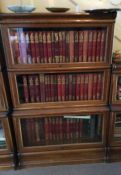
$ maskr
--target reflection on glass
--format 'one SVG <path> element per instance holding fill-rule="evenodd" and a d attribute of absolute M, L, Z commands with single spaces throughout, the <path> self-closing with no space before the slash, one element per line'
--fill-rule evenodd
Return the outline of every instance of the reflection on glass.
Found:
<path fill-rule="evenodd" d="M 70 115 L 70 116 L 65 115 L 65 116 L 48 117 L 36 118 L 27 118 L 21 119 L 21 127 L 23 140 L 23 144 L 25 147 L 32 146 L 52 145 L 66 144 L 79 143 L 97 142 L 101 142 L 102 140 L 102 117 L 98 115 L 86 115 L 74 116 Z"/>
<path fill-rule="evenodd" d="M 6 147 L 6 141 L 3 128 L 2 123 L 0 120 L 0 149 L 5 149 Z"/>
<path fill-rule="evenodd" d="M 114 135 L 115 140 L 118 140 L 116 141 L 120 140 L 121 142 L 121 114 L 116 114 L 115 122 Z"/>
<path fill-rule="evenodd" d="M 103 27 L 96 27 L 86 28 L 83 27 L 79 28 L 60 28 L 62 29 L 56 28 L 43 29 L 41 28 L 10 28 L 9 31 L 9 39 L 11 47 L 11 50 L 15 65 L 16 64 L 24 64 L 53 63 L 57 63 L 78 62 L 106 62 L 106 45 L 107 33 L 107 29 Z"/>

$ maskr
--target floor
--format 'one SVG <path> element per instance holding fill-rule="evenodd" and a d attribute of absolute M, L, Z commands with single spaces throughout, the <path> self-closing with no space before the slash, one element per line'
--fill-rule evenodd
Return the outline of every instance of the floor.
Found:
<path fill-rule="evenodd" d="M 121 163 L 101 163 L 97 164 L 90 164 L 72 165 L 55 166 L 45 167 L 39 167 L 29 168 L 13 171 L 15 170 L 4 171 L 0 171 L 0 175 L 121 175 Z"/>

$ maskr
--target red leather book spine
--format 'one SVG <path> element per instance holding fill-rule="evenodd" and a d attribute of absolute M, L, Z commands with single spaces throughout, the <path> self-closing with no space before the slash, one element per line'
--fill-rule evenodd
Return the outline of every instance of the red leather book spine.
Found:
<path fill-rule="evenodd" d="M 83 45 L 83 62 L 87 62 L 88 60 L 88 32 L 90 31 L 87 30 L 82 31 L 84 32 L 84 36 Z"/>
<path fill-rule="evenodd" d="M 93 86 L 93 74 L 91 73 L 90 72 L 89 77 L 88 90 L 88 100 L 92 100 L 92 96 Z"/>
<path fill-rule="evenodd" d="M 28 77 L 29 85 L 30 99 L 30 102 L 33 103 L 35 102 L 35 94 L 34 83 L 34 79 L 33 75 L 29 75 Z"/>
<path fill-rule="evenodd" d="M 49 102 L 52 101 L 51 94 L 51 75 L 49 73 L 47 76 L 47 83 L 48 95 L 48 100 Z"/>
<path fill-rule="evenodd" d="M 79 31 L 79 62 L 83 62 L 83 49 L 84 35 L 84 31 Z"/>
<path fill-rule="evenodd" d="M 59 31 L 58 33 L 59 37 L 59 51 L 60 55 L 59 56 L 60 58 L 59 62 L 62 63 L 63 61 L 63 43 L 62 32 Z"/>
<path fill-rule="evenodd" d="M 67 31 L 65 31 L 65 49 L 66 47 L 65 52 L 65 62 L 70 62 L 70 57 L 69 44 L 70 41 L 69 36 L 69 32 Z"/>
<path fill-rule="evenodd" d="M 48 53 L 47 46 L 48 48 L 47 39 L 47 32 L 44 31 L 43 34 L 43 42 L 44 56 L 44 63 L 48 63 L 49 62 L 48 59 Z"/>
<path fill-rule="evenodd" d="M 80 100 L 84 100 L 84 74 L 80 74 L 81 81 L 80 82 Z"/>
<path fill-rule="evenodd" d="M 67 118 L 66 121 L 66 135 L 67 143 L 71 142 L 70 141 L 70 121 L 69 120 L 71 119 Z"/>
<path fill-rule="evenodd" d="M 80 79 L 80 74 L 77 74 L 76 77 L 76 100 L 79 100 L 80 98 L 80 83 L 81 77 Z"/>
<path fill-rule="evenodd" d="M 99 62 L 100 60 L 100 55 L 101 41 L 101 31 L 99 30 L 97 30 L 97 35 L 96 48 L 96 62 Z"/>
<path fill-rule="evenodd" d="M 54 85 L 54 75 L 50 75 L 50 93 L 51 101 L 54 102 L 54 90 L 55 92 Z"/>
<path fill-rule="evenodd" d="M 39 63 L 40 63 L 40 51 L 39 42 L 39 38 L 38 34 L 40 33 L 36 32 L 34 34 L 35 42 L 35 46 L 36 58 L 36 62 Z"/>
<path fill-rule="evenodd" d="M 97 81 L 97 100 L 101 100 L 102 98 L 101 99 L 102 95 L 102 91 L 103 85 L 102 78 L 102 74 L 99 73 L 97 76 L 98 76 Z"/>
<path fill-rule="evenodd" d="M 41 31 L 39 31 L 39 42 L 40 56 L 40 63 L 44 63 L 44 49 L 43 36 L 43 32 Z"/>
<path fill-rule="evenodd" d="M 51 34 L 52 33 L 48 31 L 47 34 L 47 44 L 48 58 L 48 63 L 52 63 L 52 45 L 51 40 L 52 42 Z"/>
<path fill-rule="evenodd" d="M 100 49 L 100 61 L 106 61 L 107 57 L 107 54 L 106 56 L 107 53 L 106 52 L 107 48 L 106 50 L 107 44 L 107 31 L 106 31 L 102 29 L 101 32 L 101 42 L 100 46 L 101 44 Z"/>
<path fill-rule="evenodd" d="M 40 94 L 41 102 L 45 102 L 45 81 L 44 74 L 40 74 L 39 78 L 40 84 Z"/>
<path fill-rule="evenodd" d="M 70 62 L 74 62 L 75 57 L 74 52 L 74 41 L 75 43 L 74 36 L 74 31 L 70 31 L 69 34 L 69 39 L 70 37 L 69 44 L 70 58 Z"/>
<path fill-rule="evenodd" d="M 97 94 L 97 77 L 98 79 L 97 74 L 94 73 L 93 76 L 93 100 L 96 100 Z"/>
<path fill-rule="evenodd" d="M 69 87 L 69 99 L 71 102 L 72 98 L 72 91 L 73 87 L 72 80 L 72 74 L 69 74 L 69 85 L 68 83 Z"/>
<path fill-rule="evenodd" d="M 36 56 L 35 43 L 35 41 L 34 32 L 30 32 L 30 43 L 31 47 L 32 59 L 32 63 L 37 63 Z"/>
<path fill-rule="evenodd" d="M 59 32 L 54 32 L 54 43 L 55 51 L 54 49 L 55 53 L 54 57 L 55 55 L 55 63 L 59 63 L 60 61 L 60 54 L 59 41 Z"/>
<path fill-rule="evenodd" d="M 78 62 L 79 60 L 79 38 L 78 31 L 74 31 L 74 62 Z"/>
<path fill-rule="evenodd" d="M 54 81 L 53 79 L 54 83 L 53 87 L 54 85 L 54 100 L 55 102 L 58 101 L 58 76 L 59 75 L 55 74 L 53 76 Z"/>
<path fill-rule="evenodd" d="M 35 133 L 36 137 L 36 141 L 39 145 L 40 144 L 40 140 L 39 129 L 39 119 L 37 118 L 33 119 L 35 120 L 35 131 L 36 135 Z"/>
<path fill-rule="evenodd" d="M 69 99 L 69 74 L 65 74 L 65 100 L 68 101 Z"/>
<path fill-rule="evenodd" d="M 25 75 L 21 76 L 23 77 L 23 85 L 24 93 L 24 97 L 25 103 L 29 103 L 29 92 L 27 80 L 27 76 Z"/>
<path fill-rule="evenodd" d="M 49 100 L 49 91 L 48 87 L 49 89 L 48 84 L 49 86 L 48 81 L 48 75 L 45 75 L 44 77 L 45 81 L 44 79 L 45 91 L 45 101 L 48 102 Z"/>
<path fill-rule="evenodd" d="M 76 100 L 76 76 L 78 75 L 74 74 L 72 76 L 72 100 Z"/>
<path fill-rule="evenodd" d="M 35 83 L 34 81 L 35 87 L 35 96 L 36 102 L 40 102 L 40 88 L 39 79 L 38 75 L 35 75 L 34 79 Z"/>
<path fill-rule="evenodd" d="M 61 75 L 58 75 L 58 101 L 61 101 L 62 99 L 62 84 Z"/>
<path fill-rule="evenodd" d="M 62 90 L 62 101 L 65 101 L 65 74 L 61 74 L 61 82 L 62 86 L 61 84 Z"/>
<path fill-rule="evenodd" d="M 92 51 L 92 62 L 95 62 L 96 60 L 96 46 L 97 34 L 97 30 L 93 30 L 93 38 Z"/>
<path fill-rule="evenodd" d="M 66 61 L 66 36 L 65 31 L 63 31 L 61 32 L 62 38 L 62 62 L 65 63 Z"/>
<path fill-rule="evenodd" d="M 88 52 L 87 50 L 88 54 L 88 58 L 87 61 L 90 62 L 92 61 L 92 52 L 93 38 L 93 31 L 91 30 L 87 31 L 89 32 L 88 35 L 89 33 L 88 40 Z"/>

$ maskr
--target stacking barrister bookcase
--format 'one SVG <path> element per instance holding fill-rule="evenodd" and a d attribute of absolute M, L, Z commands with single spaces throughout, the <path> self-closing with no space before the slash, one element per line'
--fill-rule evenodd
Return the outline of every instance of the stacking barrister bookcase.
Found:
<path fill-rule="evenodd" d="M 110 132 L 109 143 L 110 143 L 109 147 L 110 159 L 113 161 L 121 161 L 121 61 L 117 61 L 119 62 L 113 62 L 112 77 L 112 90 L 110 104 L 111 102 L 111 109 L 112 113 L 111 117 L 110 126 L 112 128 Z"/>
<path fill-rule="evenodd" d="M 66 13 L 54 14 L 49 13 L 45 14 L 1 14 L 0 19 L 2 36 L 9 78 L 11 93 L 13 104 L 13 114 L 12 114 L 17 143 L 18 154 L 19 158 L 20 166 L 43 165 L 61 164 L 87 162 L 103 162 L 107 160 L 108 156 L 108 138 L 110 115 L 110 107 L 109 94 L 111 90 L 111 59 L 113 34 L 116 12 L 102 13 L 100 14 L 87 13 L 77 14 Z"/>
<path fill-rule="evenodd" d="M 0 169 L 6 168 L 10 168 L 14 167 L 13 158 L 14 157 L 13 154 L 13 146 L 12 141 L 10 128 L 8 116 L 7 117 L 8 109 L 8 105 L 7 101 L 5 88 L 3 78 L 2 72 L 0 70 Z"/>

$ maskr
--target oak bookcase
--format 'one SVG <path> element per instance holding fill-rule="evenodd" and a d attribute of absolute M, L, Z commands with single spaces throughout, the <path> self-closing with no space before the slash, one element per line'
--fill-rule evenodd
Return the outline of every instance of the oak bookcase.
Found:
<path fill-rule="evenodd" d="M 48 165 L 74 163 L 93 162 L 115 161 L 121 159 L 118 153 L 120 149 L 121 139 L 121 113 L 120 109 L 121 97 L 120 87 L 121 81 L 121 76 L 120 71 L 115 73 L 117 67 L 112 62 L 112 49 L 114 26 L 116 15 L 116 11 L 104 13 L 83 13 L 79 14 L 69 13 L 61 13 L 12 14 L 0 14 L 1 33 L 2 41 L 4 49 L 6 65 L 6 70 L 9 79 L 10 93 L 12 100 L 11 112 L 15 135 L 17 146 L 18 165 L 24 167 L 34 165 Z"/>

